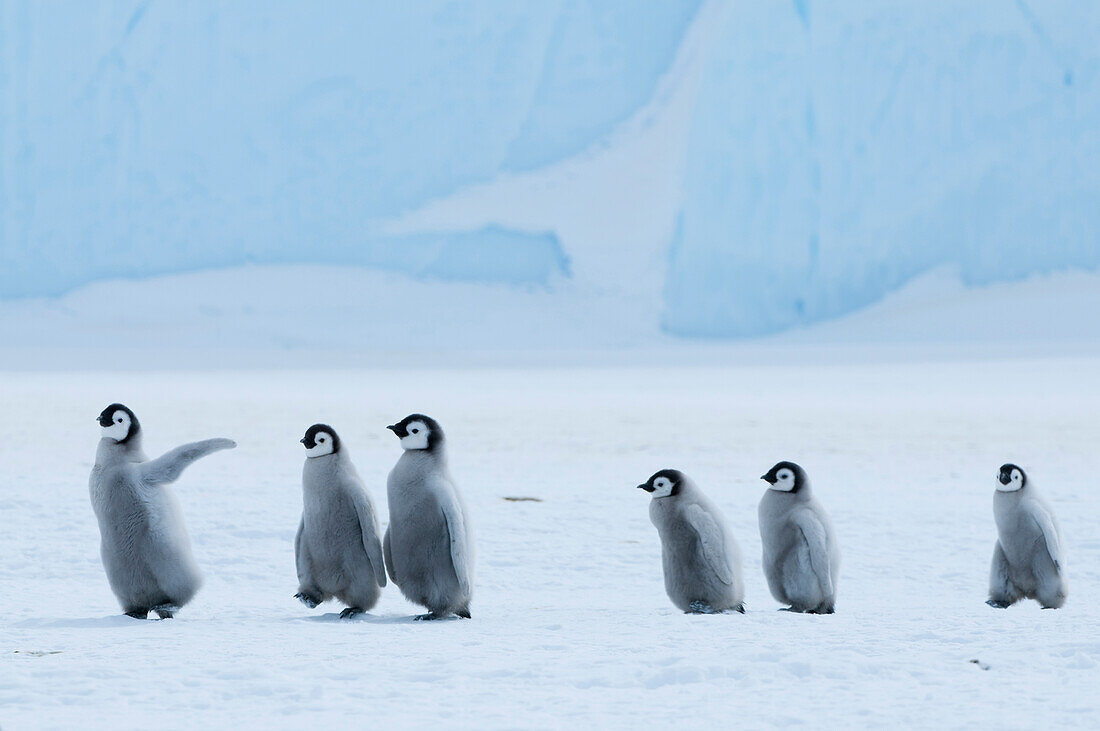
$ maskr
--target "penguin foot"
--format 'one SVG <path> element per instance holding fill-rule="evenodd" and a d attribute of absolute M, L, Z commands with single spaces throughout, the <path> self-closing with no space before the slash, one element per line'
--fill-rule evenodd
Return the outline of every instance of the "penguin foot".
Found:
<path fill-rule="evenodd" d="M 743 603 L 740 603 L 734 607 L 733 610 L 734 611 L 741 614 L 745 614 L 746 610 Z"/>
<path fill-rule="evenodd" d="M 180 608 L 172 605 L 162 605 L 153 608 L 153 611 L 157 614 L 160 619 L 170 619 L 174 617 L 175 610 L 176 612 Z"/>
<path fill-rule="evenodd" d="M 358 607 L 347 607 L 340 613 L 339 618 L 342 619 L 349 619 L 357 616 L 366 612 L 364 610 Z"/>
<path fill-rule="evenodd" d="M 318 597 L 304 592 L 299 592 L 293 596 L 298 599 L 310 609 L 314 609 L 321 603 Z"/>
<path fill-rule="evenodd" d="M 783 612 L 802 613 L 802 610 L 791 606 L 789 607 L 782 607 L 777 611 Z"/>
<path fill-rule="evenodd" d="M 835 612 L 835 607 L 822 605 L 813 609 L 808 611 L 808 613 L 821 615 L 834 614 Z"/>
<path fill-rule="evenodd" d="M 985 603 L 989 606 L 995 608 L 1001 609 L 1005 609 L 1009 607 L 1011 603 L 1001 600 L 988 599 Z"/>
<path fill-rule="evenodd" d="M 464 608 L 456 611 L 456 615 L 461 618 L 467 619 L 471 619 L 471 615 L 468 608 Z"/>
<path fill-rule="evenodd" d="M 414 616 L 414 621 L 431 621 L 443 619 L 444 615 L 433 612 Z"/>
<path fill-rule="evenodd" d="M 710 605 L 705 602 L 698 600 L 689 603 L 689 610 L 684 613 L 689 614 L 712 614 L 717 613 Z"/>
<path fill-rule="evenodd" d="M 125 616 L 143 620 L 147 619 L 148 611 L 150 610 L 144 610 L 136 609 L 136 610 L 125 611 Z"/>

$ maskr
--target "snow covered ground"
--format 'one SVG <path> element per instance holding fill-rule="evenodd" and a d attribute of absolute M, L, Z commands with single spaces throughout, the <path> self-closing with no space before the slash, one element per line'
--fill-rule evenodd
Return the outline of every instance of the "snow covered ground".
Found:
<path fill-rule="evenodd" d="M 112 280 L 88 285 L 60 298 L 0 301 L 0 370 L 41 369 L 59 370 L 277 367 L 314 368 L 391 365 L 421 368 L 460 365 L 688 364 L 742 362 L 798 362 L 805 346 L 814 346 L 813 359 L 867 357 L 877 360 L 937 357 L 1043 357 L 1100 353 L 1100 273 L 1073 271 L 980 287 L 964 287 L 951 269 L 936 269 L 866 309 L 834 320 L 756 340 L 718 341 L 675 338 L 660 330 L 661 302 L 623 285 L 563 281 L 550 288 L 414 280 L 400 275 L 350 267 L 313 266 L 257 266 L 132 280 Z"/>
<path fill-rule="evenodd" d="M 0 723 L 4 728 L 321 727 L 327 724 L 433 727 L 769 726 L 773 725 L 962 727 L 1091 726 L 1100 712 L 1100 543 L 1095 530 L 1100 504 L 1095 482 L 1100 431 L 1100 358 L 1093 355 L 1034 358 L 1006 357 L 995 347 L 980 358 L 867 360 L 803 345 L 770 362 L 728 357 L 723 364 L 547 368 L 427 367 L 421 362 L 342 370 L 320 363 L 297 370 L 191 370 L 112 373 L 92 362 L 84 372 L 0 372 L 0 481 L 0 580 Z M 292 542 L 300 508 L 301 432 L 321 419 L 338 428 L 385 517 L 384 479 L 400 449 L 383 426 L 416 409 L 435 415 L 449 432 L 453 467 L 475 522 L 478 557 L 473 620 L 413 624 L 414 608 L 390 585 L 370 617 L 337 622 L 335 604 L 311 612 L 296 602 Z M 176 620 L 142 622 L 121 617 L 98 560 L 98 534 L 85 487 L 99 431 L 92 418 L 114 399 L 131 405 L 142 420 L 150 454 L 199 438 L 230 435 L 240 447 L 196 463 L 176 485 L 207 585 Z M 725 512 L 743 552 L 748 611 L 745 616 L 686 616 L 673 609 L 663 592 L 657 536 L 637 483 L 666 465 L 689 472 Z M 758 476 L 781 457 L 802 462 L 835 521 L 843 553 L 838 614 L 824 617 L 779 613 L 761 573 L 755 510 L 763 485 Z M 1061 518 L 1068 551 L 1070 598 L 1063 611 L 1041 611 L 1033 602 L 999 612 L 983 604 L 994 531 L 991 508 L 995 470 L 1006 459 L 1027 467 Z"/>

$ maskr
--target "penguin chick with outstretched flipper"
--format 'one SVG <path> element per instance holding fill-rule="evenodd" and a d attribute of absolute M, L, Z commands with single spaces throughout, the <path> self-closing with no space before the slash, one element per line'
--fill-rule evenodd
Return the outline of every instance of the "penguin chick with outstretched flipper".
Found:
<path fill-rule="evenodd" d="M 308 428 L 302 440 L 307 455 L 303 469 L 303 514 L 295 539 L 295 554 L 299 588 L 296 596 L 311 609 L 334 596 L 348 606 L 339 616 L 346 618 L 365 612 L 374 606 L 387 582 L 380 539 L 380 531 L 373 503 L 336 431 L 326 424 L 316 424 Z"/>
<path fill-rule="evenodd" d="M 429 614 L 421 615 L 416 619 L 440 619 L 450 614 L 469 619 L 473 577 L 474 548 L 465 506 L 447 466 L 445 433 L 435 420 L 422 414 L 413 414 L 388 427 L 399 438 L 403 453 L 388 476 L 387 489 L 390 521 L 383 542 L 386 566 L 390 577 L 408 600 L 428 608 Z"/>
<path fill-rule="evenodd" d="M 1065 574 L 1065 558 L 1061 530 L 1053 513 L 1022 468 L 1010 463 L 1000 467 L 994 498 L 994 513 L 998 534 L 991 567 L 988 605 L 1004 609 L 1023 598 L 1036 599 L 1044 609 L 1059 609 L 1066 601 L 1068 590 Z"/>
<path fill-rule="evenodd" d="M 162 618 L 169 618 L 192 598 L 201 585 L 201 575 L 192 555 L 190 542 L 177 499 L 168 485 L 176 480 L 187 466 L 210 453 L 235 447 L 237 443 L 228 439 L 211 439 L 184 445 L 150 461 L 142 449 L 143 432 L 138 419 L 128 407 L 118 403 L 108 406 L 97 419 L 103 430 L 89 482 L 91 501 L 100 527 L 102 560 L 111 587 L 127 615 L 143 619 L 153 610 Z"/>
<path fill-rule="evenodd" d="M 822 614 L 832 614 L 835 608 L 839 562 L 839 551 L 831 522 L 823 507 L 814 497 L 809 479 L 804 470 L 796 463 L 784 461 L 777 464 L 760 478 L 770 484 L 759 504 L 758 513 L 763 550 L 763 567 L 771 593 L 776 600 L 789 605 L 789 611 Z"/>
<path fill-rule="evenodd" d="M 658 531 L 662 547 L 662 562 L 666 591 L 674 605 L 686 613 L 710 614 L 731 611 L 744 613 L 740 553 L 720 511 L 687 476 L 678 470 L 664 469 L 652 475 L 646 483 L 636 486 L 652 495 L 649 511 L 651 520 Z"/>

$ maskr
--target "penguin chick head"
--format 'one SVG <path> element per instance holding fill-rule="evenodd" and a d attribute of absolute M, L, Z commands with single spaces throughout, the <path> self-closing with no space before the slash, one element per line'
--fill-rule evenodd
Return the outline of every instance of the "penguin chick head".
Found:
<path fill-rule="evenodd" d="M 800 491 L 807 482 L 807 476 L 804 470 L 797 464 L 789 461 L 781 461 L 772 467 L 772 469 L 760 478 L 769 483 L 769 489 L 777 491 L 794 493 Z"/>
<path fill-rule="evenodd" d="M 1024 487 L 1027 483 L 1027 477 L 1023 469 L 1016 465 L 1011 463 L 1006 463 L 1000 467 L 996 489 L 1002 492 L 1010 492 L 1018 490 Z"/>
<path fill-rule="evenodd" d="M 400 440 L 400 444 L 404 450 L 434 450 L 443 443 L 444 436 L 443 430 L 435 420 L 422 414 L 411 414 L 395 424 L 387 426 Z"/>
<path fill-rule="evenodd" d="M 332 454 L 340 449 L 340 440 L 334 429 L 327 425 L 318 423 L 308 428 L 304 437 L 300 441 L 306 447 L 307 457 L 314 458 Z"/>
<path fill-rule="evenodd" d="M 113 403 L 105 408 L 97 418 L 98 422 L 103 430 L 103 437 L 112 439 L 117 443 L 124 443 L 140 431 L 140 425 L 138 419 L 127 406 L 117 403 Z"/>
<path fill-rule="evenodd" d="M 678 470 L 672 469 L 662 469 L 651 476 L 646 483 L 638 485 L 637 487 L 651 494 L 654 499 L 669 497 L 679 494 L 685 480 L 684 474 Z"/>

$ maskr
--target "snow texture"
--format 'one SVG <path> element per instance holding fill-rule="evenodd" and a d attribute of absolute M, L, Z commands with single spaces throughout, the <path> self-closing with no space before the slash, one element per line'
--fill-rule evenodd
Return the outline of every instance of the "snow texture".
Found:
<path fill-rule="evenodd" d="M 361 370 L 3 373 L 0 377 L 2 476 L 0 550 L 0 722 L 6 728 L 323 727 L 337 725 L 432 728 L 813 726 L 844 727 L 1089 727 L 1100 712 L 1096 691 L 1100 658 L 1100 543 L 1095 536 L 1100 359 L 1083 358 L 824 363 L 806 349 L 799 364 L 547 369 L 401 367 Z M 376 609 L 358 621 L 338 621 L 335 603 L 310 611 L 295 600 L 293 539 L 301 508 L 302 430 L 320 419 L 337 428 L 385 518 L 385 475 L 401 452 L 385 425 L 416 409 L 437 417 L 448 431 L 453 472 L 469 504 L 479 556 L 471 621 L 411 622 L 418 609 L 387 586 Z M 170 621 L 138 621 L 121 616 L 99 563 L 97 530 L 85 487 L 100 430 L 92 418 L 116 398 L 133 407 L 142 421 L 150 454 L 193 439 L 227 435 L 239 448 L 191 466 L 176 485 L 206 583 L 193 602 Z M 658 539 L 637 484 L 662 466 L 683 468 L 724 512 L 744 555 L 747 615 L 690 616 L 673 609 L 663 590 Z M 835 523 L 842 554 L 837 615 L 809 616 L 778 612 L 762 574 L 755 508 L 765 486 L 758 476 L 783 457 L 804 464 Z M 1060 518 L 1065 535 L 1071 597 L 1063 610 L 1042 611 L 1032 602 L 1000 612 L 983 604 L 995 529 L 991 504 L 997 467 L 1008 459 L 1025 466 Z"/>
<path fill-rule="evenodd" d="M 115 368 L 318 367 L 399 364 L 415 367 L 480 363 L 520 364 L 753 362 L 798 359 L 802 345 L 813 344 L 820 351 L 869 348 L 892 357 L 928 357 L 933 353 L 970 357 L 1100 355 L 1100 274 L 1075 272 L 1033 277 L 1023 281 L 967 288 L 949 268 L 929 273 L 868 308 L 841 318 L 752 341 L 687 343 L 664 333 L 657 327 L 659 300 L 571 280 L 550 288 L 413 280 L 401 275 L 347 267 L 291 265 L 250 267 L 166 276 L 137 281 L 113 280 L 90 284 L 61 297 L 0 301 L 0 369 L 52 369 Z"/>

